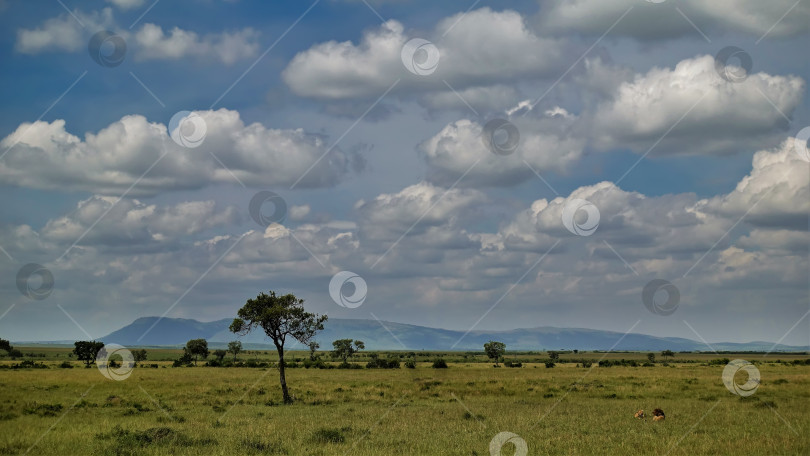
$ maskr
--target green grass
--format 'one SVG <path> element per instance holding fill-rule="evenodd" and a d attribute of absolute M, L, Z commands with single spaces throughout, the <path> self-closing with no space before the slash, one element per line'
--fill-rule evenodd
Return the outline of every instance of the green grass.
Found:
<path fill-rule="evenodd" d="M 448 353 L 449 369 L 431 369 L 429 361 L 438 355 L 420 356 L 416 369 L 288 369 L 288 381 L 296 404 L 282 406 L 277 370 L 242 368 L 136 368 L 126 381 L 109 381 L 94 368 L 57 368 L 66 356 L 47 355 L 48 369 L 0 369 L 0 454 L 21 454 L 37 443 L 29 454 L 168 455 L 231 455 L 254 454 L 303 455 L 489 455 L 489 441 L 501 431 L 514 432 L 527 442 L 530 454 L 809 454 L 810 366 L 768 362 L 758 364 L 763 382 L 754 396 L 742 399 L 728 392 L 721 381 L 723 365 L 708 365 L 709 355 L 688 356 L 696 362 L 649 367 L 582 368 L 562 360 L 553 370 L 534 362 L 519 368 L 494 367 L 480 358 L 464 363 L 451 361 L 464 355 Z M 668 417 L 662 422 L 633 419 L 634 411 L 644 408 L 648 413 L 661 407 Z M 646 354 L 620 354 L 614 359 L 646 359 Z M 722 355 L 729 358 L 758 359 L 750 355 Z M 530 354 L 519 358 L 543 358 L 542 354 Z"/>

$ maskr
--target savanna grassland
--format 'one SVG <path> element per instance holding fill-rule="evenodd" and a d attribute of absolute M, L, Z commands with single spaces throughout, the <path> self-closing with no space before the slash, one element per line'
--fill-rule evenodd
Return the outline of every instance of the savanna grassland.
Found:
<path fill-rule="evenodd" d="M 149 359 L 122 382 L 106 379 L 95 366 L 86 369 L 79 361 L 67 359 L 72 368 L 63 368 L 69 348 L 21 348 L 43 356 L 31 358 L 46 368 L 0 368 L 0 454 L 99 455 L 248 455 L 252 454 L 305 455 L 488 455 L 490 442 L 496 434 L 507 430 L 525 439 L 529 454 L 810 454 L 810 412 L 810 365 L 790 362 L 807 355 L 719 355 L 755 361 L 763 381 L 754 395 L 744 399 L 729 392 L 721 380 L 723 365 L 714 354 L 679 354 L 665 366 L 661 361 L 643 368 L 646 353 L 564 354 L 553 369 L 542 364 L 543 353 L 506 356 L 524 362 L 522 368 L 495 367 L 481 355 L 450 353 L 441 355 L 450 364 L 448 369 L 434 369 L 428 361 L 441 354 L 420 354 L 413 369 L 313 369 L 289 368 L 286 376 L 296 403 L 282 406 L 276 368 L 170 367 L 179 350 L 149 350 Z M 584 367 L 578 359 L 637 359 L 638 366 Z M 639 420 L 632 417 L 637 408 L 650 412 L 656 407 L 666 411 L 666 421 Z M 248 352 L 242 359 L 273 360 L 268 352 Z M 508 443 L 500 454 L 513 455 L 513 447 Z M 383 353 L 382 358 L 408 354 Z M 5 358 L 0 364 L 11 366 L 14 362 Z"/>

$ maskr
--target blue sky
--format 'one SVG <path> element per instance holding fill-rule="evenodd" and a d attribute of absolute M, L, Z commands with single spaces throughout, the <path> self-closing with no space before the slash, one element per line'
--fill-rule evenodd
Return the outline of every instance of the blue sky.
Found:
<path fill-rule="evenodd" d="M 110 0 L 87 2 L 0 2 L 0 84 L 0 243 L 6 284 L 0 291 L 0 336 L 16 340 L 64 339 L 101 336 L 143 315 L 210 319 L 232 317 L 244 300 L 268 289 L 299 293 L 315 311 L 343 318 L 373 318 L 465 330 L 553 325 L 642 332 L 719 341 L 780 340 L 797 345 L 808 345 L 808 184 L 810 169 L 794 136 L 810 124 L 806 51 L 810 6 L 789 1 L 665 1 L 475 2 L 343 1 L 295 2 Z M 331 277 L 347 269 L 366 281 L 369 293 L 361 308 L 338 307 L 327 292 Z M 668 317 L 651 313 L 640 299 L 643 286 L 655 277 L 671 281 L 681 291 L 677 311 Z M 289 213 L 281 224 L 260 227 L 250 216 L 249 201 L 260 190 L 272 190 L 285 200 Z M 93 34 L 105 30 L 120 37 L 128 47 L 122 64 L 111 68 L 96 64 L 87 48 Z M 481 139 L 486 122 L 503 118 L 520 132 L 519 148 L 509 156 L 491 153 Z M 25 263 L 42 264 L 56 280 L 46 299 L 31 299 L 20 292 L 14 278 Z M 207 131 L 200 147 L 187 148 L 169 138 L 168 121 L 179 111 L 193 112 Z M 592 236 L 579 236 L 564 227 L 565 208 L 581 200 L 595 205 L 601 221 Z M 438 67 L 421 75 L 408 71 L 400 51 L 413 38 L 425 39 L 438 55 Z M 714 57 L 729 45 L 740 48 L 754 62 L 750 72 L 735 83 L 722 78 Z"/>

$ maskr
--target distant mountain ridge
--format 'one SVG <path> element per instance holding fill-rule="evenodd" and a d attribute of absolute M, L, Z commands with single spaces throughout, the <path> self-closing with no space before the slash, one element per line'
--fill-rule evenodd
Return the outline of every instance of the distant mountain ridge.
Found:
<path fill-rule="evenodd" d="M 576 328 L 538 327 L 498 331 L 477 330 L 469 332 L 454 350 L 481 350 L 484 343 L 491 339 L 504 342 L 510 350 L 572 350 L 657 351 L 669 349 L 675 351 L 751 351 L 804 351 L 806 347 L 781 345 L 760 341 L 744 343 L 713 343 L 711 348 L 704 343 L 684 338 L 656 336 L 632 333 L 626 334 L 610 331 Z M 324 349 L 330 347 L 333 340 L 347 338 L 363 340 L 369 350 L 448 350 L 464 335 L 463 331 L 451 330 L 391 322 L 360 319 L 339 319 L 333 318 L 328 320 L 324 330 L 317 335 L 316 339 Z M 115 343 L 127 346 L 180 346 L 190 339 L 204 338 L 213 346 L 220 346 L 232 340 L 240 340 L 245 344 L 254 347 L 271 344 L 260 331 L 239 338 L 228 330 L 232 318 L 208 322 L 177 318 L 141 317 L 128 325 L 98 339 L 106 343 Z"/>

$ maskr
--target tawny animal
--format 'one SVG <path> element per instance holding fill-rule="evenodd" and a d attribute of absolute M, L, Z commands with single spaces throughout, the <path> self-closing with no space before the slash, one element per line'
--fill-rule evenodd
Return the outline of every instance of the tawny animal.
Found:
<path fill-rule="evenodd" d="M 663 410 L 659 408 L 656 408 L 653 412 L 653 421 L 660 421 L 665 419 L 665 414 Z"/>
<path fill-rule="evenodd" d="M 634 417 L 638 419 L 644 419 L 646 416 L 644 410 L 639 410 L 635 413 Z"/>

